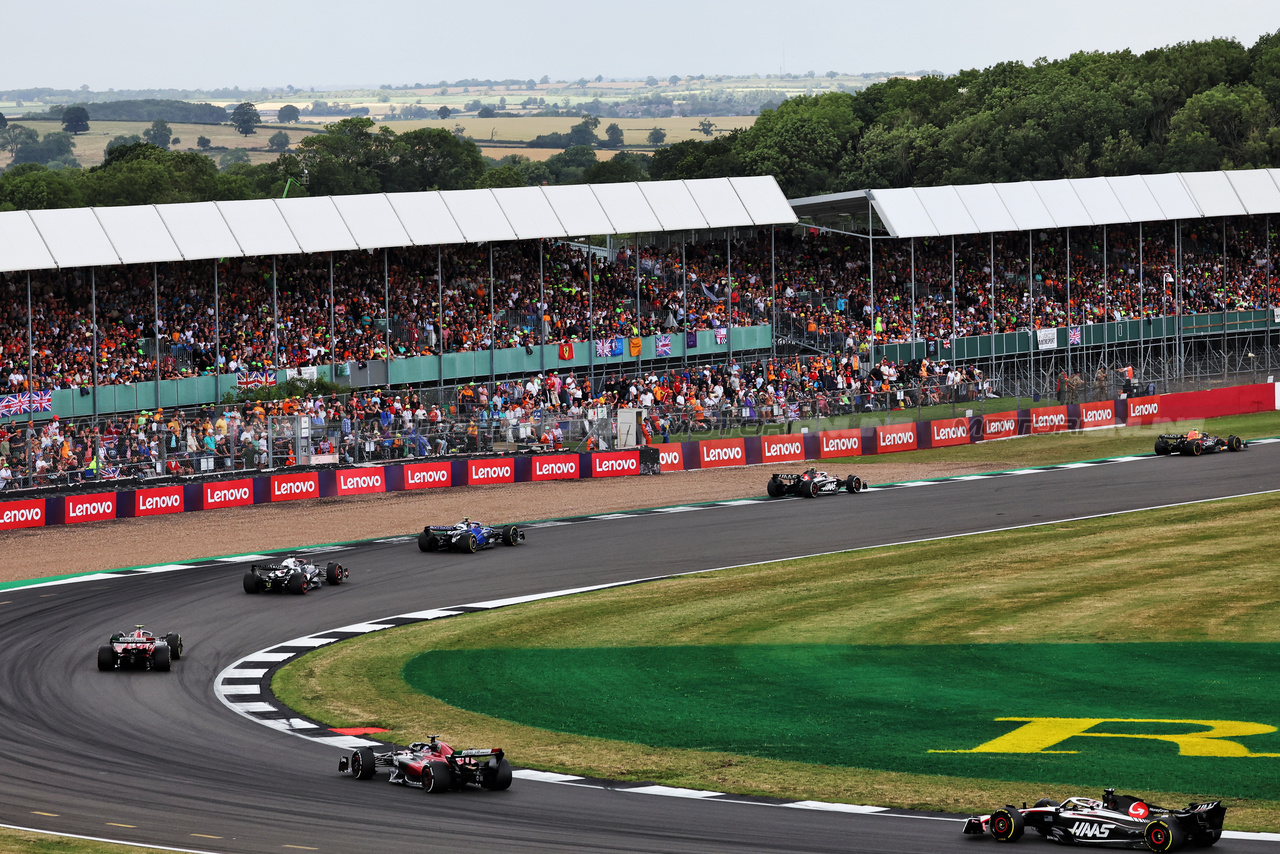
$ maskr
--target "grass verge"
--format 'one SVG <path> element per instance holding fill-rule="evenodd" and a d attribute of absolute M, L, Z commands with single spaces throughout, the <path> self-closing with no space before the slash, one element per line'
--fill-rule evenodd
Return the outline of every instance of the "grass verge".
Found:
<path fill-rule="evenodd" d="M 669 748 L 532 727 L 455 706 L 413 690 L 402 677 L 407 664 L 426 650 L 600 649 L 673 646 L 821 644 L 911 646 L 927 644 L 1280 643 L 1280 592 L 1275 589 L 1272 550 L 1280 529 L 1280 495 L 1265 495 L 1215 504 L 1156 511 L 901 547 L 884 548 L 693 576 L 481 613 L 393 630 L 319 650 L 280 670 L 272 687 L 283 703 L 333 726 L 381 725 L 401 744 L 440 731 L 459 743 L 504 746 L 521 765 L 549 770 L 743 793 L 966 812 L 987 810 L 994 804 L 1072 793 L 1044 778 L 1033 784 L 985 777 L 841 766 L 721 751 Z M 1233 829 L 1280 831 L 1280 801 L 1232 798 L 1229 822 Z M 1139 791 L 1157 803 L 1178 804 L 1219 793 L 1190 786 L 1170 792 L 1153 776 Z M 1107 775 L 1085 780 L 1074 774 L 1061 784 L 1088 791 L 1110 784 Z M 508 686 L 494 685 L 509 708 L 527 701 Z M 1161 537 L 1133 538 L 1134 527 L 1161 532 Z M 649 692 L 661 694 L 666 682 L 655 680 Z"/>

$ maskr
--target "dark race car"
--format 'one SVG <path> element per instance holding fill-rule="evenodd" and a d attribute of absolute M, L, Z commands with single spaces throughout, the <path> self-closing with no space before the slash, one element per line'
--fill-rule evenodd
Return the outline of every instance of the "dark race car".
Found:
<path fill-rule="evenodd" d="M 1231 435 L 1225 439 L 1193 430 L 1183 434 L 1162 434 L 1156 439 L 1154 450 L 1157 455 L 1177 454 L 1198 456 L 1207 453 L 1215 453 L 1224 449 L 1234 452 L 1242 450 L 1249 445 L 1238 436 Z"/>
<path fill-rule="evenodd" d="M 416 742 L 406 749 L 378 753 L 367 747 L 358 748 L 348 757 L 342 757 L 339 762 L 339 773 L 348 773 L 360 780 L 372 779 L 380 767 L 390 768 L 390 783 L 423 789 L 428 794 L 460 789 L 469 784 L 493 791 L 507 790 L 512 782 L 512 768 L 500 748 L 456 750 L 433 735 L 428 743 Z"/>
<path fill-rule="evenodd" d="M 329 562 L 323 570 L 317 565 L 298 557 L 287 557 L 278 563 L 266 565 L 253 564 L 243 577 L 243 585 L 246 593 L 278 592 L 285 591 L 296 594 L 304 594 L 312 589 L 318 589 L 323 582 L 336 586 L 348 580 L 350 571 L 336 562 Z"/>
<path fill-rule="evenodd" d="M 1045 799 L 1038 801 L 1035 806 L 1018 808 L 1011 805 L 994 810 L 991 815 L 969 817 L 963 829 L 963 834 L 978 835 L 988 833 L 999 842 L 1015 842 L 1030 828 L 1054 842 L 1112 848 L 1147 849 L 1154 852 L 1172 852 L 1185 846 L 1206 847 L 1214 845 L 1221 836 L 1225 810 L 1220 801 L 1193 803 L 1182 809 L 1170 809 L 1149 804 L 1138 798 L 1115 794 L 1115 789 L 1106 789 L 1102 800 L 1074 796 L 1061 803 Z"/>
<path fill-rule="evenodd" d="M 182 659 L 182 635 L 170 632 L 162 638 L 144 630 L 143 625 L 137 625 L 133 631 L 121 631 L 112 634 L 108 643 L 100 646 L 97 655 L 98 670 L 111 671 L 118 669 L 142 669 L 166 672 L 170 670 L 172 661 Z"/>
<path fill-rule="evenodd" d="M 767 493 L 772 498 L 787 496 L 815 497 L 834 494 L 844 490 L 851 494 L 856 494 L 868 485 L 859 478 L 852 475 L 843 479 L 815 469 L 811 468 L 800 474 L 773 474 L 767 484 Z"/>
<path fill-rule="evenodd" d="M 419 549 L 424 552 L 445 551 L 449 550 L 473 553 L 481 549 L 489 548 L 499 543 L 509 546 L 514 546 L 525 539 L 524 533 L 516 525 L 494 526 L 485 526 L 474 522 L 465 517 L 462 521 L 452 526 L 425 526 L 417 540 Z"/>

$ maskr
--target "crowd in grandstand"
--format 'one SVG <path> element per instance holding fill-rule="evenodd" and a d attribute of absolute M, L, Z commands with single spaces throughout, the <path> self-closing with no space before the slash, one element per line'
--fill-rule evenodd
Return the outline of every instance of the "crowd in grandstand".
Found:
<path fill-rule="evenodd" d="M 723 240 L 626 247 L 606 259 L 564 242 L 528 241 L 493 245 L 456 246 L 341 253 L 326 255 L 301 255 L 123 267 L 32 272 L 30 328 L 35 360 L 28 366 L 27 273 L 0 273 L 0 390 L 84 387 L 95 379 L 92 292 L 97 294 L 97 382 L 102 385 L 151 381 L 157 374 L 153 341 L 160 333 L 159 373 L 162 378 L 273 368 L 499 348 L 768 322 L 777 314 L 781 329 L 810 337 L 826 350 L 863 348 L 873 334 L 877 342 L 943 338 L 1146 316 L 1266 307 L 1277 302 L 1271 243 L 1262 218 L 1239 218 L 1227 222 L 1225 245 L 1219 222 L 1183 223 L 1179 246 L 1172 223 L 1146 224 L 1140 243 L 1138 226 L 1116 226 L 1104 229 L 1076 229 L 1065 231 L 968 236 L 952 238 L 868 241 L 839 233 L 806 229 L 738 233 L 729 249 Z M 871 303 L 873 254 L 875 303 Z"/>

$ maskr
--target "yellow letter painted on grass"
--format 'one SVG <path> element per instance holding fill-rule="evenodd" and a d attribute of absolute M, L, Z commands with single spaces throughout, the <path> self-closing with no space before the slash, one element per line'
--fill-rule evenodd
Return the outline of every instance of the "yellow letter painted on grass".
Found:
<path fill-rule="evenodd" d="M 996 718 L 996 721 L 1024 721 L 1023 726 L 970 750 L 932 751 L 928 752 L 977 753 L 1074 753 L 1079 751 L 1049 749 L 1072 737 L 1130 738 L 1166 741 L 1178 745 L 1179 755 L 1205 757 L 1280 757 L 1280 753 L 1253 753 L 1245 746 L 1229 739 L 1275 732 L 1277 728 L 1271 725 L 1237 721 L 1142 719 L 1057 718 L 1016 718 Z M 1185 724 L 1209 728 L 1201 731 L 1179 734 L 1154 734 L 1091 732 L 1092 728 L 1109 722 L 1139 723 Z"/>

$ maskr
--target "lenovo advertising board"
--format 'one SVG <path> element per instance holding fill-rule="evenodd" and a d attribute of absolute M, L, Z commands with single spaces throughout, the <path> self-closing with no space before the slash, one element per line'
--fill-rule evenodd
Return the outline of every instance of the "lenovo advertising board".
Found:
<path fill-rule="evenodd" d="M 638 451 L 626 451 L 624 452 L 598 453 L 591 455 L 592 478 L 632 475 L 638 475 L 640 471 Z"/>
<path fill-rule="evenodd" d="M 969 422 L 967 417 L 930 421 L 931 447 L 943 447 L 970 443 Z"/>
<path fill-rule="evenodd" d="M 447 487 L 452 485 L 452 472 L 450 463 L 430 463 L 408 464 L 403 467 L 404 490 L 437 487 Z"/>
<path fill-rule="evenodd" d="M 336 473 L 336 491 L 338 495 L 349 495 L 386 492 L 386 478 L 382 467 L 370 467 L 353 469 L 339 469 Z"/>
<path fill-rule="evenodd" d="M 1029 433 L 1034 434 L 1041 434 L 1068 430 L 1067 406 L 1050 407 L 1034 408 L 1030 410 Z"/>
<path fill-rule="evenodd" d="M 1103 401 L 1105 402 L 1086 403 L 1080 404 L 1080 426 L 1083 428 L 1112 426 L 1116 424 L 1115 413 L 1115 401 Z"/>
<path fill-rule="evenodd" d="M 514 472 L 514 458 L 498 458 L 494 459 L 468 459 L 468 485 L 485 485 L 490 484 L 513 483 L 515 479 Z"/>
<path fill-rule="evenodd" d="M 117 494 L 113 492 L 88 495 L 68 496 L 64 499 L 64 521 L 69 524 L 75 523 L 107 520 L 117 518 Z"/>
<path fill-rule="evenodd" d="M 826 431 L 819 433 L 819 458 L 829 458 L 853 456 L 860 456 L 862 452 L 861 430 L 857 429 Z"/>
<path fill-rule="evenodd" d="M 576 479 L 580 477 L 580 464 L 578 454 L 556 454 L 554 455 L 537 455 L 532 458 L 531 477 L 532 481 L 542 481 L 566 479 Z"/>
<path fill-rule="evenodd" d="M 918 446 L 917 433 L 917 425 L 913 423 L 905 424 L 881 426 L 876 426 L 877 452 L 882 453 L 916 450 Z"/>
<path fill-rule="evenodd" d="M 988 440 L 1014 437 L 1018 435 L 1018 413 L 1014 411 L 983 415 L 983 439 Z"/>
<path fill-rule="evenodd" d="M 701 468 L 709 468 L 746 465 L 745 444 L 742 438 L 734 439 L 707 440 L 698 442 Z"/>
<path fill-rule="evenodd" d="M 209 482 L 202 485 L 202 509 L 217 509 L 253 505 L 253 482 L 250 478 L 230 481 Z"/>
<path fill-rule="evenodd" d="M 46 511 L 44 499 L 7 502 L 0 505 L 0 530 L 5 530 L 34 527 L 42 527 L 46 525 Z"/>
<path fill-rule="evenodd" d="M 270 481 L 270 501 L 276 502 L 320 497 L 318 472 L 303 473 L 271 476 Z"/>
<path fill-rule="evenodd" d="M 1138 424 L 1152 424 L 1161 418 L 1161 399 L 1159 395 L 1147 397 L 1137 398 L 1130 398 L 1126 399 L 1127 409 L 1127 424 L 1131 425 Z"/>
<path fill-rule="evenodd" d="M 801 461 L 805 459 L 803 435 L 799 434 L 781 436 L 761 436 L 761 443 L 762 463 L 793 461 Z"/>
<path fill-rule="evenodd" d="M 184 489 L 180 486 L 167 487 L 137 490 L 134 494 L 134 506 L 133 510 L 135 516 L 149 516 L 183 512 L 185 508 L 184 503 Z"/>
<path fill-rule="evenodd" d="M 685 463 L 683 453 L 683 445 L 679 443 L 661 443 L 653 446 L 659 451 L 660 468 L 662 472 L 685 470 Z"/>

